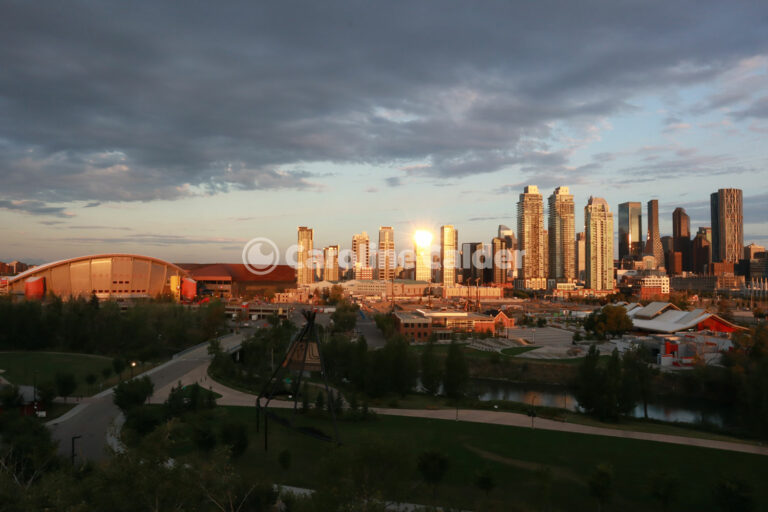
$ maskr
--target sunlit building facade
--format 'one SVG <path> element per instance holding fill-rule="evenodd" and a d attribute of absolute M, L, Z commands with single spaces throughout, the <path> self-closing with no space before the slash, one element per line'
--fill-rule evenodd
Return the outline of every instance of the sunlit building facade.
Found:
<path fill-rule="evenodd" d="M 586 266 L 585 287 L 594 290 L 610 290 L 614 288 L 613 232 L 613 216 L 606 201 L 602 198 L 590 197 L 585 210 L 585 260 Z"/>
<path fill-rule="evenodd" d="M 523 288 L 538 289 L 546 288 L 547 262 L 545 258 L 544 217 L 543 197 L 539 192 L 538 187 L 534 185 L 525 186 L 524 193 L 520 195 L 517 205 L 518 237 L 518 248 L 524 252 L 522 259 L 522 266 L 518 277 L 522 280 Z"/>
<path fill-rule="evenodd" d="M 314 266 L 312 258 L 313 246 L 313 229 L 302 226 L 298 228 L 297 274 L 297 284 L 302 285 L 311 284 L 314 280 Z"/>
<path fill-rule="evenodd" d="M 379 236 L 378 251 L 376 256 L 377 260 L 377 278 L 380 280 L 391 280 L 395 278 L 396 258 L 394 236 L 394 232 L 392 227 L 384 226 L 379 228 Z"/>
<path fill-rule="evenodd" d="M 727 262 L 736 263 L 743 255 L 743 198 L 741 189 L 720 189 L 711 195 L 712 249 L 712 262 Z"/>
<path fill-rule="evenodd" d="M 440 249 L 441 253 L 440 255 L 442 275 L 442 283 L 444 288 L 453 287 L 456 283 L 456 274 L 458 246 L 458 237 L 457 230 L 451 225 L 443 225 L 440 230 L 441 234 Z"/>
<path fill-rule="evenodd" d="M 338 281 L 340 277 L 339 272 L 339 245 L 331 245 L 333 246 L 328 246 L 323 249 L 323 279 L 327 281 Z"/>
<path fill-rule="evenodd" d="M 574 200 L 567 187 L 557 187 L 549 198 L 548 233 L 548 242 L 549 278 L 564 282 L 575 280 L 575 260 L 574 256 L 575 224 Z"/>

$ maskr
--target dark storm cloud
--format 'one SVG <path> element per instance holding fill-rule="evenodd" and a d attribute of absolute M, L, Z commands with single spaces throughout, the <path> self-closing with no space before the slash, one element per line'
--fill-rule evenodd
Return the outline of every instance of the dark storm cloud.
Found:
<path fill-rule="evenodd" d="M 152 200 L 243 189 L 313 188 L 318 177 L 300 168 L 307 162 L 389 164 L 412 161 L 430 162 L 417 173 L 443 178 L 494 172 L 515 163 L 533 178 L 561 171 L 569 156 L 549 150 L 552 122 L 586 123 L 631 108 L 632 96 L 658 87 L 694 84 L 711 79 L 745 57 L 767 49 L 763 24 L 768 8 L 760 2 L 740 4 L 738 10 L 723 2 L 660 2 L 621 1 L 553 2 L 305 2 L 250 2 L 162 4 L 151 2 L 5 2 L 0 17 L 0 199 L 35 199 L 41 201 Z M 760 116 L 759 106 L 748 115 Z"/>

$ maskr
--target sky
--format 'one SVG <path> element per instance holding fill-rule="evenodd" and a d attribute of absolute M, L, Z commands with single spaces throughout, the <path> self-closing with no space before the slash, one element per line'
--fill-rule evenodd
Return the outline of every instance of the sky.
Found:
<path fill-rule="evenodd" d="M 768 3 L 759 1 L 552 1 L 220 2 L 0 1 L 0 261 L 43 262 L 94 253 L 133 252 L 177 262 L 238 262 L 247 241 L 267 236 L 282 248 L 296 242 L 296 226 L 313 227 L 316 246 L 338 244 L 349 249 L 353 233 L 367 231 L 375 242 L 379 225 L 394 226 L 397 247 L 411 246 L 414 229 L 454 224 L 461 242 L 490 241 L 500 223 L 516 228 L 516 202 L 525 185 L 538 185 L 546 200 L 556 186 L 569 186 L 575 197 L 577 231 L 583 227 L 583 208 L 592 195 L 606 198 L 616 216 L 620 202 L 659 199 L 661 234 L 671 234 L 671 211 L 683 206 L 691 217 L 692 230 L 710 224 L 709 195 L 719 188 L 743 188 L 745 242 L 768 243 Z"/>

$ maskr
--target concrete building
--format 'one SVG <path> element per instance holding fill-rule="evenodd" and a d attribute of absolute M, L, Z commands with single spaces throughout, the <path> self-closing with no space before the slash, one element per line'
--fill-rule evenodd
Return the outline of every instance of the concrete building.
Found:
<path fill-rule="evenodd" d="M 368 280 L 373 279 L 373 270 L 370 264 L 370 240 L 367 232 L 363 231 L 362 233 L 353 235 L 352 244 L 352 252 L 354 260 L 353 264 L 352 275 L 353 279 L 362 280 Z"/>
<path fill-rule="evenodd" d="M 658 205 L 658 200 L 651 200 L 647 202 L 648 220 L 648 233 L 645 247 L 644 254 L 654 256 L 657 268 L 664 266 L 664 253 L 659 230 Z"/>
<path fill-rule="evenodd" d="M 743 259 L 748 260 L 756 259 L 760 253 L 766 253 L 766 248 L 758 245 L 754 243 L 752 243 L 744 247 L 744 254 Z"/>
<path fill-rule="evenodd" d="M 710 195 L 712 230 L 712 262 L 738 262 L 743 253 L 743 201 L 741 189 L 720 189 Z"/>
<path fill-rule="evenodd" d="M 338 259 L 339 255 L 339 245 L 332 245 L 324 248 L 323 253 L 323 280 L 328 281 L 336 281 L 340 280 L 339 263 Z"/>
<path fill-rule="evenodd" d="M 619 260 L 628 259 L 637 260 L 641 258 L 643 251 L 642 208 L 641 202 L 627 202 L 619 204 L 618 251 Z"/>
<path fill-rule="evenodd" d="M 555 279 L 559 282 L 568 282 L 575 279 L 575 258 L 574 254 L 575 242 L 575 223 L 574 200 L 567 187 L 562 186 L 556 188 L 549 198 L 548 227 L 548 244 L 549 278 Z"/>
<path fill-rule="evenodd" d="M 524 193 L 520 195 L 517 205 L 518 229 L 518 248 L 523 251 L 522 264 L 518 277 L 523 288 L 530 289 L 546 289 L 547 263 L 545 256 L 544 217 L 543 198 L 536 185 L 525 186 Z"/>
<path fill-rule="evenodd" d="M 390 280 L 395 278 L 396 258 L 393 227 L 383 226 L 379 228 L 379 240 L 377 256 L 377 279 Z"/>
<path fill-rule="evenodd" d="M 586 236 L 585 249 L 586 271 L 585 287 L 596 290 L 610 290 L 614 288 L 613 231 L 613 216 L 606 201 L 602 198 L 590 197 L 585 210 L 585 230 Z"/>
<path fill-rule="evenodd" d="M 297 285 L 305 285 L 314 282 L 314 263 L 312 258 L 313 248 L 313 229 L 302 226 L 298 228 L 297 275 Z"/>
<path fill-rule="evenodd" d="M 456 229 L 451 225 L 445 225 L 440 228 L 441 238 L 440 244 L 441 276 L 441 280 L 444 288 L 453 287 L 456 283 L 456 277 L 457 263 L 456 259 L 458 254 L 458 234 Z"/>

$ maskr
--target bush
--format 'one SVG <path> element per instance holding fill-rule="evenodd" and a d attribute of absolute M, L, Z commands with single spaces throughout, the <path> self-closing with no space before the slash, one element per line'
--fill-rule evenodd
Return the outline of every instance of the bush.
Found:
<path fill-rule="evenodd" d="M 220 437 L 222 444 L 230 446 L 232 456 L 236 458 L 243 454 L 247 448 L 249 443 L 247 426 L 244 423 L 236 421 L 231 421 L 223 424 L 221 427 Z"/>
<path fill-rule="evenodd" d="M 148 376 L 144 377 L 122 382 L 115 387 L 113 394 L 114 403 L 125 413 L 131 409 L 140 406 L 145 403 L 148 398 L 153 394 L 154 389 L 154 385 Z"/>

